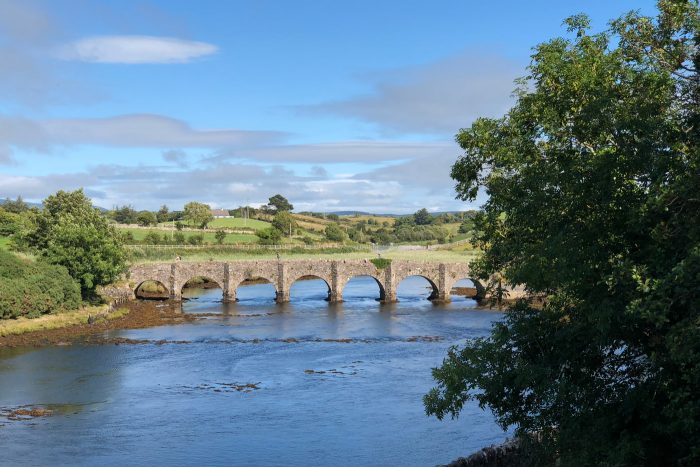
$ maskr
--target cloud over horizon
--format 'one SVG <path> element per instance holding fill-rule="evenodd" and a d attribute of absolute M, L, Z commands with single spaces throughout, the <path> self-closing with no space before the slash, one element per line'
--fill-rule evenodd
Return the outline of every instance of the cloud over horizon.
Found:
<path fill-rule="evenodd" d="M 273 131 L 259 131 L 232 129 L 195 129 L 183 121 L 161 115 L 145 114 L 122 115 L 111 117 L 87 119 L 57 119 L 35 120 L 19 117 L 0 115 L 0 153 L 9 157 L 15 149 L 47 153 L 57 146 L 71 146 L 92 145 L 110 147 L 195 148 L 211 148 L 244 147 L 250 145 L 268 144 L 281 141 L 286 137 L 285 133 Z M 0 156 L 0 165 L 4 159 Z"/>

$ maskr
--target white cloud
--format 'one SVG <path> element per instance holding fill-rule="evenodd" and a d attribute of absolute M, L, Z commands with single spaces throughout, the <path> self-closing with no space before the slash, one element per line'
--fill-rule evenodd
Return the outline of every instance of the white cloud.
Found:
<path fill-rule="evenodd" d="M 185 122 L 166 116 L 150 114 L 131 114 L 104 118 L 82 119 L 60 119 L 34 120 L 0 115 L 0 146 L 8 146 L 48 153 L 53 146 L 94 145 L 117 147 L 154 147 L 158 148 L 171 147 L 184 148 L 189 147 L 216 148 L 239 147 L 273 142 L 282 138 L 283 133 L 268 131 L 252 131 L 233 129 L 194 129 Z M 163 155 L 166 159 L 176 154 L 171 152 Z"/>
<path fill-rule="evenodd" d="M 466 51 L 461 54 L 423 65 L 407 67 L 372 77 L 369 81 L 373 92 L 342 100 L 314 105 L 296 107 L 300 112 L 314 115 L 331 114 L 348 117 L 376 124 L 386 133 L 454 134 L 480 116 L 498 116 L 505 112 L 512 102 L 511 94 L 514 87 L 514 79 L 524 72 L 524 68 L 506 58 L 496 55 L 487 55 L 481 52 Z"/>
<path fill-rule="evenodd" d="M 261 161 L 284 162 L 306 162 L 320 164 L 352 162 L 377 162 L 401 160 L 405 160 L 432 155 L 447 148 L 453 148 L 455 144 L 438 142 L 433 143 L 395 142 L 387 141 L 341 141 L 333 143 L 303 144 L 295 145 L 268 145 L 221 151 L 215 156 L 207 160 L 213 162 L 240 159 L 247 159 Z"/>
<path fill-rule="evenodd" d="M 219 50 L 215 45 L 203 42 L 191 41 L 174 38 L 149 36 L 99 36 L 84 38 L 58 48 L 57 56 L 62 59 L 95 63 L 150 64 L 186 63 L 198 58 L 214 54 Z"/>

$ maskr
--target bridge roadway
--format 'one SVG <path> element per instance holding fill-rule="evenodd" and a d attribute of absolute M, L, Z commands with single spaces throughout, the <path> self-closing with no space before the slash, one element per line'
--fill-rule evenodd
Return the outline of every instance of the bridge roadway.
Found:
<path fill-rule="evenodd" d="M 437 301 L 449 301 L 451 288 L 461 279 L 471 279 L 477 290 L 477 299 L 483 298 L 483 286 L 470 276 L 468 263 L 448 263 L 405 261 L 394 260 L 387 266 L 381 269 L 369 260 L 261 260 L 259 261 L 240 261 L 222 262 L 218 261 L 198 262 L 188 262 L 184 261 L 138 264 L 131 267 L 128 274 L 129 294 L 135 294 L 139 286 L 147 281 L 158 281 L 169 291 L 171 300 L 181 300 L 183 286 L 193 278 L 204 277 L 217 283 L 223 291 L 224 301 L 236 301 L 236 289 L 243 281 L 260 278 L 268 281 L 274 285 L 276 292 L 276 302 L 289 302 L 291 285 L 304 276 L 313 276 L 324 280 L 328 286 L 328 300 L 332 302 L 342 301 L 342 293 L 345 286 L 350 279 L 357 276 L 368 276 L 374 278 L 379 287 L 381 302 L 397 302 L 397 285 L 408 276 L 421 276 L 428 280 L 433 289 L 429 299 Z"/>

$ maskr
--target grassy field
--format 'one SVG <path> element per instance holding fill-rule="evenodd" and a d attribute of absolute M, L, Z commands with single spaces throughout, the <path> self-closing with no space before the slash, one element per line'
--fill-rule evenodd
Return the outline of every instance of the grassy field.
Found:
<path fill-rule="evenodd" d="M 249 228 L 255 230 L 262 230 L 271 226 L 271 224 L 267 222 L 255 219 L 229 218 L 222 218 L 220 219 L 214 219 L 209 225 L 210 228 L 227 228 L 231 229 L 242 228 Z"/>
<path fill-rule="evenodd" d="M 174 232 L 171 230 L 149 229 L 139 229 L 119 228 L 117 229 L 123 232 L 130 232 L 136 241 L 140 241 L 144 239 L 148 233 L 154 231 L 158 233 L 161 237 L 165 234 L 167 234 L 169 238 Z M 258 241 L 258 237 L 252 234 L 228 234 L 224 240 L 224 244 L 254 243 Z M 216 243 L 215 232 L 211 231 L 203 231 L 204 242 L 214 244 Z M 182 233 L 188 238 L 193 235 L 197 235 L 201 232 L 182 231 Z"/>
<path fill-rule="evenodd" d="M 324 231 L 327 225 L 331 223 L 332 221 L 311 216 L 297 214 L 293 214 L 294 219 L 299 227 L 305 230 L 319 233 Z"/>
<path fill-rule="evenodd" d="M 341 221 L 347 221 L 354 224 L 363 221 L 367 221 L 371 219 L 375 220 L 379 224 L 378 227 L 382 227 L 384 222 L 388 222 L 389 226 L 392 227 L 397 219 L 393 217 L 373 216 L 364 215 L 358 216 L 350 215 L 348 216 L 340 216 Z"/>
<path fill-rule="evenodd" d="M 4 250 L 8 249 L 9 245 L 10 239 L 9 237 L 0 237 L 0 250 Z"/>

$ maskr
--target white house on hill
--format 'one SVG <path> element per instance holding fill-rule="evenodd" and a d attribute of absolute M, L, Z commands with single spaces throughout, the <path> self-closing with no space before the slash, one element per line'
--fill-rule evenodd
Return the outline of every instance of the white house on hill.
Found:
<path fill-rule="evenodd" d="M 232 218 L 235 216 L 230 215 L 228 210 L 222 209 L 213 209 L 212 208 L 211 213 L 214 218 Z"/>

